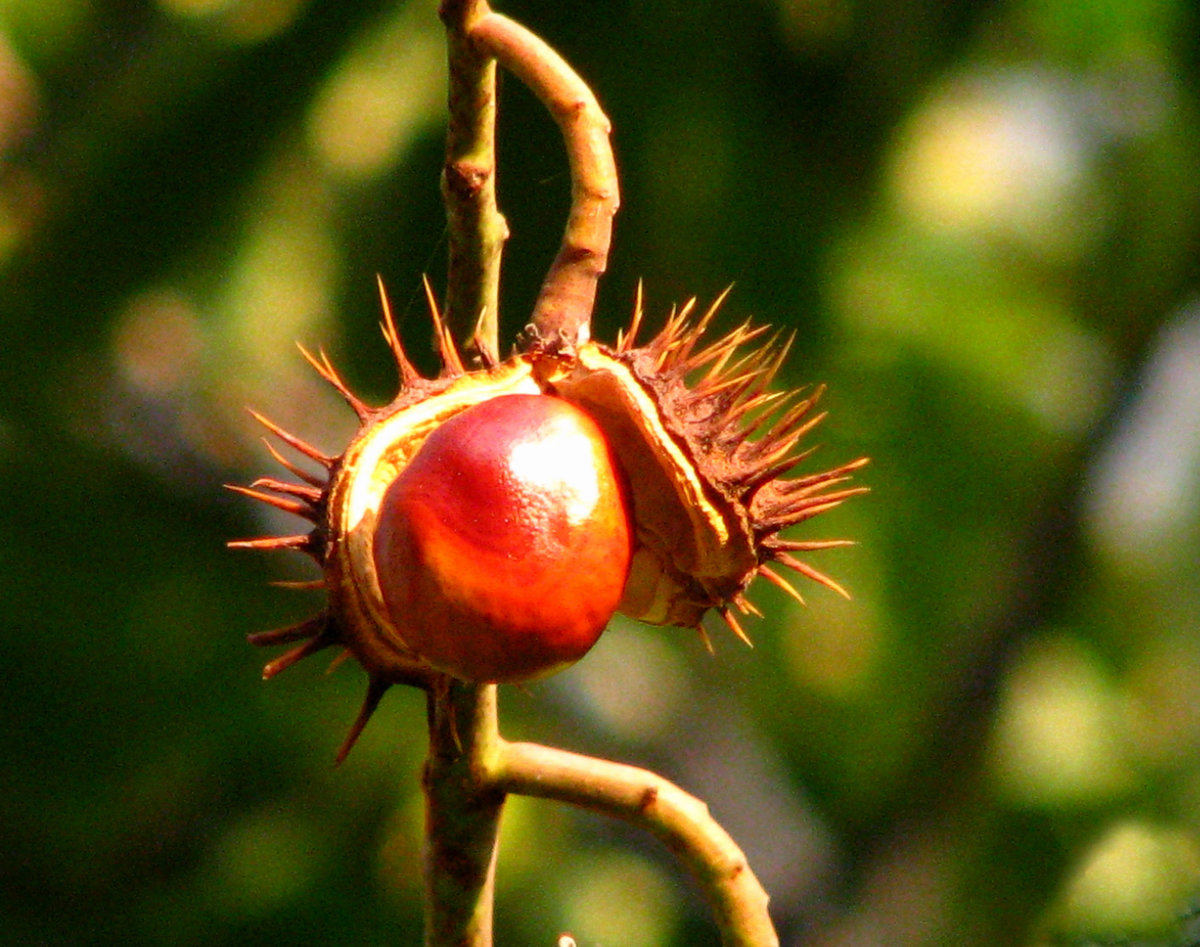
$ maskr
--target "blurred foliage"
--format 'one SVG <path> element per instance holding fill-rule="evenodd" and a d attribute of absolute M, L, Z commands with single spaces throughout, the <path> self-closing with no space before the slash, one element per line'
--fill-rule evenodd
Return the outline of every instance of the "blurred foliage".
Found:
<path fill-rule="evenodd" d="M 551 681 L 505 692 L 505 732 L 654 767 L 708 801 L 762 876 L 787 945 L 1192 944 L 1200 885 L 1200 123 L 1200 23 L 1183 0 L 994 0 L 978 3 L 788 0 L 610 3 L 511 0 L 500 7 L 542 33 L 592 82 L 612 119 L 625 196 L 595 334 L 608 339 L 628 317 L 637 278 L 645 278 L 652 312 L 736 282 L 725 325 L 748 316 L 797 330 L 789 380 L 829 384 L 821 461 L 871 455 L 870 494 L 822 518 L 806 535 L 850 535 L 861 544 L 819 560 L 855 593 L 850 603 L 816 588 L 804 610 L 763 586 L 753 652 L 719 637 L 715 659 L 689 634 L 619 623 L 583 663 Z M 417 943 L 420 935 L 419 787 L 425 728 L 420 695 L 393 690 L 346 766 L 330 764 L 364 686 L 358 670 L 302 667 L 265 686 L 244 634 L 304 617 L 316 603 L 267 582 L 307 576 L 304 563 L 223 550 L 225 539 L 285 528 L 219 487 L 270 469 L 246 404 L 334 452 L 353 432 L 349 413 L 313 377 L 292 345 L 325 346 L 356 388 L 384 401 L 394 383 L 377 329 L 374 274 L 383 274 L 416 349 L 427 336 L 418 279 L 444 271 L 443 217 L 437 190 L 444 89 L 440 29 L 431 0 L 0 0 L 0 445 L 4 751 L 0 765 L 0 928 L 7 944 Z M 499 942 L 547 946 L 566 929 L 585 947 L 715 943 L 704 907 L 665 852 L 626 828 L 546 803 L 514 800 L 505 823 L 498 909 Z M 557 132 L 525 89 L 503 83 L 500 190 L 512 233 L 505 266 L 504 333 L 519 329 L 559 237 L 569 183 Z"/>

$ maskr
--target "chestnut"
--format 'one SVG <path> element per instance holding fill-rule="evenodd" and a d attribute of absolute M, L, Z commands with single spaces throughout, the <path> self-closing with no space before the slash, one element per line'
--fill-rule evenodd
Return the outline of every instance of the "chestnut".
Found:
<path fill-rule="evenodd" d="M 544 676 L 579 660 L 596 642 L 621 600 L 631 559 L 631 529 L 626 489 L 602 431 L 587 414 L 563 399 L 545 394 L 507 394 L 483 401 L 453 416 L 434 431 L 383 494 L 374 534 L 375 572 L 389 619 L 406 645 L 436 669 L 473 682 L 516 682 Z"/>

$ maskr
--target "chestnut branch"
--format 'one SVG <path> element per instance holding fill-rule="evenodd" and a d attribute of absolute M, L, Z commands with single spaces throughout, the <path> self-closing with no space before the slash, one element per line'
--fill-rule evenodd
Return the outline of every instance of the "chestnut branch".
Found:
<path fill-rule="evenodd" d="M 500 743 L 494 785 L 506 792 L 559 800 L 633 823 L 659 838 L 688 868 L 709 901 L 726 947 L 777 947 L 779 942 L 767 911 L 768 897 L 736 843 L 710 815 L 707 805 L 662 777 L 646 770 L 530 743 Z"/>
<path fill-rule="evenodd" d="M 476 48 L 491 56 L 525 83 L 549 110 L 562 131 L 570 165 L 572 182 L 572 203 L 561 246 L 547 274 L 534 307 L 532 323 L 540 340 L 576 345 L 588 340 L 598 280 L 607 267 L 613 220 L 619 205 L 619 188 L 616 167 L 609 140 L 610 124 L 589 87 L 548 44 L 519 24 L 497 13 L 487 12 L 469 20 L 467 31 Z"/>
<path fill-rule="evenodd" d="M 452 334 L 475 359 L 493 363 L 498 361 L 498 317 L 501 258 L 508 231 L 505 219 L 497 208 L 495 182 L 496 61 L 472 42 L 469 32 L 490 11 L 485 0 L 443 0 L 438 11 L 447 31 L 449 74 L 448 106 L 449 116 L 441 189 L 447 213 L 449 254 L 444 316 Z"/>
<path fill-rule="evenodd" d="M 467 685 L 443 676 L 429 692 L 428 707 L 430 744 L 423 776 L 425 803 L 425 944 L 430 947 L 491 947 L 497 841 L 505 794 L 489 779 L 501 743 L 497 723 L 497 685 Z"/>

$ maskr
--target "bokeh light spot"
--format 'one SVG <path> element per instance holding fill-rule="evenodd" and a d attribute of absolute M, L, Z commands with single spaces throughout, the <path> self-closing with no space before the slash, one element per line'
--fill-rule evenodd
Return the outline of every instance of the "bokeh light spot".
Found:
<path fill-rule="evenodd" d="M 565 926 L 581 944 L 665 944 L 673 942 L 678 910 L 674 886 L 654 864 L 632 853 L 618 852 L 592 853 L 578 864 L 580 869 L 573 885 L 565 892 L 564 914 Z"/>
<path fill-rule="evenodd" d="M 1200 851 L 1194 838 L 1178 830 L 1131 819 L 1116 824 L 1085 854 L 1081 868 L 1068 885 L 1063 898 L 1060 924 L 1065 930 L 1090 935 L 1119 936 L 1123 939 L 1138 935 L 1162 935 L 1177 927 L 1181 910 L 1195 891 L 1196 878 L 1200 876 Z"/>
<path fill-rule="evenodd" d="M 1044 640 L 1031 647 L 1014 666 L 1006 681 L 991 749 L 997 791 L 1015 803 L 1054 807 L 1104 804 L 1132 789 L 1133 777 L 1120 746 L 1120 698 L 1096 658 L 1080 639 L 1060 634 Z"/>
<path fill-rule="evenodd" d="M 307 134 L 313 150 L 330 170 L 354 178 L 368 177 L 388 167 L 423 131 L 441 122 L 446 82 L 442 38 L 431 4 L 420 2 L 404 5 L 399 16 L 355 49 L 342 61 L 316 97 L 308 117 Z"/>
<path fill-rule="evenodd" d="M 1092 159 L 1083 130 L 1072 112 L 1070 93 L 1045 74 L 1002 70 L 948 86 L 916 112 L 892 159 L 891 184 L 899 210 L 913 221 L 934 230 L 1005 239 L 1041 255 L 1074 257 L 1102 233 L 1091 196 Z"/>

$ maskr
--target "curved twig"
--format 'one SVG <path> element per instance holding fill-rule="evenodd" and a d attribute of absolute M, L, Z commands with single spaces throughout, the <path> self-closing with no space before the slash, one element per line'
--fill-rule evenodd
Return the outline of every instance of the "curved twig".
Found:
<path fill-rule="evenodd" d="M 543 343 L 575 345 L 587 341 L 598 280 L 606 269 L 613 219 L 620 202 L 616 168 L 609 139 L 610 124 L 589 87 L 550 46 L 520 24 L 491 11 L 469 24 L 469 36 L 480 51 L 488 53 L 525 83 L 547 107 L 562 130 L 572 175 L 572 205 L 560 250 L 547 273 L 534 309 L 532 323 Z"/>
<path fill-rule="evenodd" d="M 707 805 L 661 776 L 642 769 L 530 743 L 509 743 L 501 741 L 495 758 L 497 769 L 492 782 L 501 791 L 564 801 L 636 824 L 660 838 L 680 859 L 696 879 L 713 910 L 726 947 L 777 947 L 779 941 L 767 911 L 768 897 L 736 843 L 710 815 Z"/>

